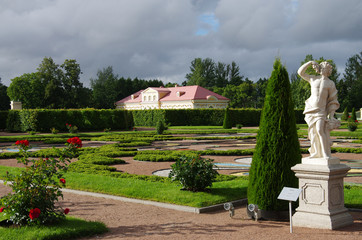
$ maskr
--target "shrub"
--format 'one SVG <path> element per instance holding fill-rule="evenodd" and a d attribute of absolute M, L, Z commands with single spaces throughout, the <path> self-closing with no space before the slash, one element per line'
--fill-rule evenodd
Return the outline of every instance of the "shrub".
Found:
<path fill-rule="evenodd" d="M 157 122 L 156 129 L 157 134 L 162 135 L 163 133 L 166 129 L 165 123 L 161 120 L 160 120 Z"/>
<path fill-rule="evenodd" d="M 241 124 L 236 124 L 236 128 L 239 129 L 240 129 L 244 126 Z"/>
<path fill-rule="evenodd" d="M 60 131 L 58 130 L 57 129 L 53 127 L 53 128 L 50 129 L 50 130 L 52 134 L 56 134 Z"/>
<path fill-rule="evenodd" d="M 69 133 L 73 134 L 78 132 L 78 127 L 74 125 L 66 123 L 66 126 L 69 132 Z"/>
<path fill-rule="evenodd" d="M 52 158 L 28 159 L 28 155 L 27 150 L 30 148 L 28 140 L 21 140 L 16 142 L 19 147 L 20 153 L 23 156 L 17 160 L 26 166 L 19 175 L 14 175 L 7 173 L 5 184 L 11 182 L 13 192 L 4 197 L 0 200 L 2 212 L 8 220 L 17 225 L 39 225 L 54 222 L 64 217 L 64 211 L 56 207 L 55 204 L 59 197 L 62 197 L 61 187 L 64 187 L 66 181 L 63 177 L 63 173 L 67 170 L 67 164 L 76 152 L 76 148 L 81 147 L 81 141 L 76 136 L 68 141 L 67 147 L 61 150 L 56 148 L 58 155 L 58 159 Z"/>
<path fill-rule="evenodd" d="M 224 116 L 223 127 L 225 129 L 230 129 L 232 128 L 232 124 L 231 122 L 229 108 L 226 108 Z"/>
<path fill-rule="evenodd" d="M 357 120 L 353 120 L 352 118 L 353 117 L 349 118 L 347 125 L 348 130 L 352 132 L 353 132 L 357 129 L 358 125 L 358 121 Z"/>
<path fill-rule="evenodd" d="M 169 176 L 173 181 L 179 181 L 183 188 L 183 189 L 195 192 L 200 191 L 205 191 L 207 187 L 211 187 L 213 182 L 218 174 L 216 170 L 213 169 L 213 165 L 212 160 L 208 159 L 203 159 L 199 156 L 195 155 L 194 157 L 181 157 L 176 163 L 172 165 L 172 169 Z"/>

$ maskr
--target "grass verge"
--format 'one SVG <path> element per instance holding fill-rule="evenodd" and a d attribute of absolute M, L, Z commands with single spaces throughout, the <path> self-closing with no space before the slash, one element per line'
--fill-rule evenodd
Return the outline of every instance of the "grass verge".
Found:
<path fill-rule="evenodd" d="M 16 239 L 30 240 L 55 239 L 72 239 L 91 236 L 104 233 L 108 231 L 108 230 L 104 224 L 100 222 L 91 222 L 71 217 L 66 217 L 66 219 L 58 223 L 59 224 L 40 226 L 26 226 L 18 228 L 10 228 L 0 227 L 0 238 L 9 240 Z"/>
<path fill-rule="evenodd" d="M 209 192 L 196 192 L 180 191 L 181 187 L 178 184 L 166 181 L 150 181 L 132 178 L 117 178 L 92 174 L 85 174 L 68 172 L 65 176 L 67 180 L 67 188 L 108 194 L 132 198 L 162 202 L 195 207 L 203 207 L 235 200 L 247 197 L 247 192 L 248 180 L 244 178 L 239 178 L 227 181 L 214 182 Z M 362 186 L 358 185 L 346 185 L 344 191 L 346 207 L 362 209 Z M 0 166 L 0 175 L 2 179 L 7 171 L 15 174 L 19 168 Z"/>

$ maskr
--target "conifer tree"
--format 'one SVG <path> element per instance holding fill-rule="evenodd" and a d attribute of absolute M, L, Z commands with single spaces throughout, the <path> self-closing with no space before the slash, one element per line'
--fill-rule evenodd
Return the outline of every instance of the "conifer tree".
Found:
<path fill-rule="evenodd" d="M 225 129 L 230 129 L 232 128 L 232 124 L 231 122 L 229 108 L 226 108 L 224 116 L 223 127 Z"/>
<path fill-rule="evenodd" d="M 351 119 L 353 122 L 357 120 L 355 108 L 352 108 Z"/>
<path fill-rule="evenodd" d="M 287 70 L 281 63 L 280 59 L 276 59 L 274 63 L 274 68 L 268 83 L 264 105 L 262 112 L 257 140 L 257 143 L 250 170 L 248 193 L 248 203 L 257 204 L 259 209 L 267 211 L 276 211 L 288 209 L 288 202 L 279 200 L 277 198 L 283 187 L 298 187 L 298 181 L 291 167 L 301 162 L 300 143 L 299 145 L 294 112 L 294 106 L 292 99 L 289 79 Z"/>
<path fill-rule="evenodd" d="M 343 114 L 341 118 L 342 121 L 347 121 L 349 117 L 348 109 L 347 106 L 344 110 Z"/>

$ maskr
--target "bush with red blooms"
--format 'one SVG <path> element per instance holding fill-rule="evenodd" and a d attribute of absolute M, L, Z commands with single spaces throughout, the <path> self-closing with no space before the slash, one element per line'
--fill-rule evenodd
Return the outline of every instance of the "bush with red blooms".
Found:
<path fill-rule="evenodd" d="M 27 140 L 20 140 L 15 143 L 19 148 L 20 153 L 23 157 L 17 158 L 18 162 L 24 164 L 25 168 L 21 170 L 21 174 L 15 175 L 7 173 L 5 184 L 9 184 L 13 189 L 12 193 L 5 196 L 0 199 L 0 213 L 13 224 L 20 225 L 36 225 L 55 222 L 65 217 L 65 214 L 69 213 L 69 209 L 62 210 L 60 207 L 56 207 L 55 204 L 59 197 L 63 197 L 61 189 L 65 185 L 66 181 L 63 175 L 67 170 L 70 159 L 76 156 L 78 150 L 82 145 L 82 141 L 77 137 L 73 138 L 69 138 L 64 149 L 53 149 L 57 152 L 58 158 L 52 158 L 28 159 L 28 151 L 31 147 Z"/>
<path fill-rule="evenodd" d="M 82 141 L 77 137 L 72 137 L 74 138 L 69 138 L 67 141 L 68 144 L 74 145 L 74 147 L 79 148 L 83 147 L 82 146 Z"/>
<path fill-rule="evenodd" d="M 77 133 L 78 131 L 78 127 L 74 125 L 66 123 L 66 126 L 69 132 L 69 133 L 74 134 L 72 133 Z"/>

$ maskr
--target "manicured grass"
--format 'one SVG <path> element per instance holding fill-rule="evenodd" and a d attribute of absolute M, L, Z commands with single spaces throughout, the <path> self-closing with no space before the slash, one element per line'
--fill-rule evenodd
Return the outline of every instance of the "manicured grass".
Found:
<path fill-rule="evenodd" d="M 185 129 L 194 129 L 198 130 L 203 129 L 223 129 L 223 126 L 172 126 L 168 128 L 170 129 L 168 130 Z"/>
<path fill-rule="evenodd" d="M 217 182 L 213 183 L 212 187 L 210 192 L 196 192 L 182 191 L 180 186 L 176 183 L 164 182 L 154 182 L 137 179 L 127 178 L 116 178 L 105 176 L 76 173 L 70 173 L 66 173 L 67 185 L 68 188 L 102 193 L 140 199 L 184 205 L 194 207 L 203 207 L 225 202 L 239 199 L 246 198 L 246 192 L 248 181 L 242 178 L 229 181 Z"/>
<path fill-rule="evenodd" d="M 108 194 L 133 198 L 163 202 L 194 207 L 203 207 L 225 202 L 239 199 L 246 198 L 246 192 L 248 181 L 243 178 L 239 178 L 230 181 L 214 182 L 210 192 L 196 192 L 182 191 L 180 186 L 176 183 L 147 181 L 133 178 L 117 178 L 106 176 L 68 172 L 65 176 L 67 183 L 67 188 Z M 18 168 L 0 166 L 0 175 L 2 179 L 6 172 L 8 171 L 14 174 L 18 172 Z"/>
<path fill-rule="evenodd" d="M 239 199 L 246 198 L 246 193 L 248 184 L 248 180 L 241 178 L 229 181 L 214 182 L 210 192 L 197 192 L 197 193 L 179 190 L 182 188 L 177 184 L 168 182 L 154 182 L 131 178 L 116 178 L 108 176 L 104 176 L 88 174 L 74 173 L 68 172 L 66 176 L 68 188 L 114 195 L 147 200 L 170 203 L 195 207 L 203 207 Z M 349 207 L 362 209 L 362 186 L 358 185 L 350 187 L 347 185 L 344 190 L 345 200 L 345 205 Z M 0 166 L 0 175 L 2 179 L 7 171 L 14 173 L 18 172 L 18 168 Z"/>
<path fill-rule="evenodd" d="M 64 221 L 59 222 L 58 224 L 41 226 L 28 226 L 13 228 L 0 227 L 0 238 L 9 240 L 16 239 L 30 240 L 55 239 L 72 239 L 91 236 L 104 233 L 108 231 L 108 230 L 104 224 L 99 222 L 90 222 L 83 220 L 71 217 L 67 217 Z"/>
<path fill-rule="evenodd" d="M 344 190 L 345 206 L 349 208 L 353 208 L 362 209 L 362 185 L 345 185 Z"/>

